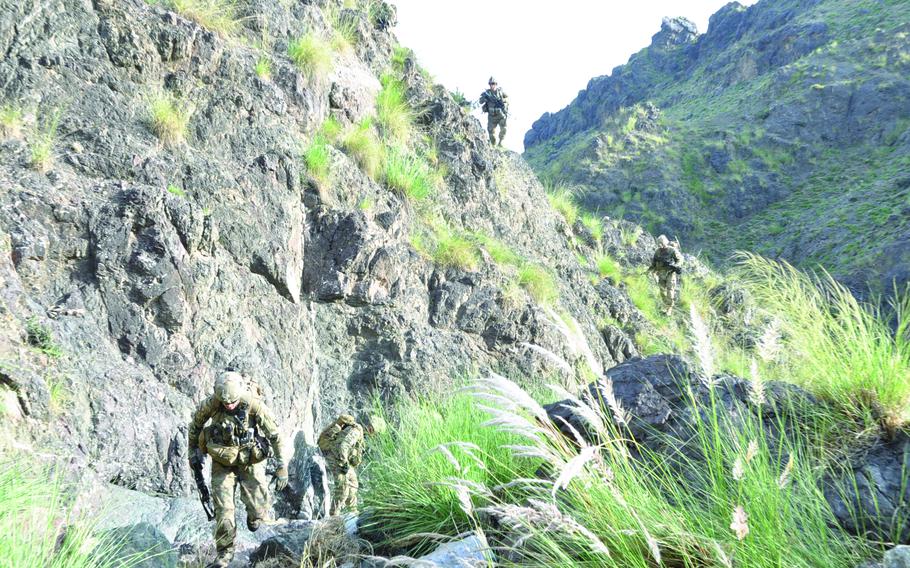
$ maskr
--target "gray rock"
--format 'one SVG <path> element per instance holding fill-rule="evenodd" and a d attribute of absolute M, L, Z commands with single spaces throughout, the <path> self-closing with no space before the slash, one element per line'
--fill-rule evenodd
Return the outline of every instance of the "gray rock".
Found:
<path fill-rule="evenodd" d="M 128 561 L 130 565 L 139 568 L 176 568 L 178 557 L 177 553 L 168 540 L 158 529 L 147 523 L 140 523 L 135 525 L 112 529 L 101 534 L 102 542 L 109 543 L 117 550 L 115 558 Z M 143 560 L 136 562 L 135 558 L 142 558 Z"/>
<path fill-rule="evenodd" d="M 883 568 L 910 568 L 910 546 L 898 546 L 885 553 L 884 558 Z"/>
<path fill-rule="evenodd" d="M 495 561 L 489 546 L 477 536 L 469 536 L 463 540 L 442 544 L 435 551 L 416 560 L 414 566 L 427 566 L 439 568 L 453 568 L 484 567 Z"/>

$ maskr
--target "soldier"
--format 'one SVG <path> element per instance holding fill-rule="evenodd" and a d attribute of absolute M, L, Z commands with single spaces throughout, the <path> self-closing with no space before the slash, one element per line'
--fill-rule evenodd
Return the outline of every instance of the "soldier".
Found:
<path fill-rule="evenodd" d="M 211 479 L 216 523 L 214 533 L 218 555 L 209 568 L 225 568 L 233 558 L 236 529 L 235 518 L 235 487 L 239 485 L 241 499 L 246 508 L 248 529 L 252 531 L 271 521 L 269 492 L 265 472 L 265 460 L 271 452 L 279 463 L 275 474 L 277 490 L 282 491 L 288 484 L 288 471 L 284 461 L 278 429 L 271 411 L 251 392 L 242 376 L 235 372 L 225 372 L 220 375 L 215 385 L 214 394 L 205 399 L 196 410 L 189 428 L 190 465 L 203 463 L 206 454 L 212 456 Z"/>
<path fill-rule="evenodd" d="M 676 301 L 678 280 L 682 272 L 683 258 L 679 248 L 678 242 L 670 243 L 666 235 L 660 235 L 657 240 L 658 247 L 653 256 L 649 271 L 656 273 L 667 316 L 671 313 Z"/>
<path fill-rule="evenodd" d="M 481 103 L 482 111 L 488 114 L 487 127 L 491 146 L 497 144 L 494 133 L 496 126 L 499 125 L 499 140 L 498 145 L 501 145 L 506 133 L 508 110 L 508 96 L 498 86 L 494 77 L 489 77 L 489 89 L 483 92 L 478 101 Z"/>
<path fill-rule="evenodd" d="M 337 515 L 346 510 L 357 510 L 357 493 L 359 486 L 356 468 L 362 461 L 364 446 L 364 432 L 370 434 L 384 430 L 385 424 L 384 420 L 377 416 L 368 416 L 364 421 L 364 427 L 357 423 L 353 416 L 343 413 L 319 435 L 318 446 L 325 456 L 329 472 L 333 480 L 332 497 L 330 515 Z"/>

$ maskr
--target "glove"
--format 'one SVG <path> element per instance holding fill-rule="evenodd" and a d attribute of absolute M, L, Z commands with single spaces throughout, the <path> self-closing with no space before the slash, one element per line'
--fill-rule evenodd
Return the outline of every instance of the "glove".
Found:
<path fill-rule="evenodd" d="M 274 475 L 276 482 L 276 491 L 282 491 L 287 487 L 288 483 L 288 471 L 287 467 L 282 465 L 275 471 Z"/>

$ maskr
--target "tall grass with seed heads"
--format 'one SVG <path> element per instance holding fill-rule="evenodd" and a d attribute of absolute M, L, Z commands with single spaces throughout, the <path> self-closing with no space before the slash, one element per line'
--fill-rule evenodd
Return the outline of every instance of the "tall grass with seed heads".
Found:
<path fill-rule="evenodd" d="M 398 425 L 371 438 L 361 493 L 364 509 L 370 511 L 361 532 L 372 540 L 392 549 L 407 548 L 416 552 L 428 550 L 434 541 L 433 534 L 456 535 L 472 528 L 472 521 L 466 509 L 472 506 L 463 502 L 465 495 L 464 486 L 475 484 L 491 488 L 532 475 L 539 460 L 518 457 L 506 447 L 520 443 L 520 438 L 509 433 L 483 426 L 486 416 L 467 395 L 460 394 L 438 401 L 406 399 L 396 408 Z"/>
<path fill-rule="evenodd" d="M 808 275 L 783 262 L 773 261 L 742 252 L 739 256 L 739 273 L 744 284 L 762 307 L 774 317 L 780 329 L 771 331 L 764 350 L 778 359 L 780 364 L 765 366 L 770 379 L 790 380 L 835 403 L 845 416 L 871 424 L 880 423 L 892 430 L 910 421 L 910 291 L 896 291 L 893 301 L 894 328 L 888 325 L 888 318 L 881 308 L 859 302 L 850 291 L 827 274 Z"/>

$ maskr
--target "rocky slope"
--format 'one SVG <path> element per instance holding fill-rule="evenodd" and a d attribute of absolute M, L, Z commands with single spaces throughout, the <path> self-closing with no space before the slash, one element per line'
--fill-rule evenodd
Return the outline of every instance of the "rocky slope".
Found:
<path fill-rule="evenodd" d="M 679 236 L 687 249 L 702 249 L 718 261 L 737 249 L 752 250 L 809 267 L 819 263 L 856 287 L 888 292 L 894 279 L 900 284 L 910 281 L 910 99 L 905 95 L 910 89 L 910 3 L 867 0 L 763 0 L 747 8 L 733 1 L 711 17 L 708 31 L 700 36 L 692 23 L 682 18 L 667 19 L 650 44 L 606 76 L 594 78 L 572 103 L 559 112 L 542 116 L 525 136 L 525 156 L 539 174 L 579 185 L 579 201 L 590 209 L 643 222 L 650 230 Z"/>
<path fill-rule="evenodd" d="M 580 260 L 594 256 L 594 243 L 582 240 L 548 204 L 540 183 L 519 156 L 490 149 L 483 130 L 441 87 L 430 84 L 411 57 L 393 59 L 395 39 L 371 11 L 334 2 L 244 2 L 232 34 L 216 33 L 162 5 L 135 0 L 56 0 L 49 2 L 0 0 L 0 102 L 5 118 L 0 134 L 0 399 L 2 444 L 67 466 L 92 505 L 111 497 L 107 526 L 149 521 L 175 545 L 209 539 L 190 488 L 185 428 L 194 405 L 210 392 L 215 374 L 229 365 L 258 379 L 286 437 L 303 449 L 335 414 L 412 393 L 438 393 L 483 370 L 498 369 L 517 377 L 559 377 L 570 385 L 584 369 L 601 370 L 638 353 L 633 340 L 604 317 L 627 326 L 630 332 L 647 324 L 623 292 L 604 281 L 595 286 Z M 435 146 L 441 180 L 429 198 L 411 201 L 368 174 L 340 145 L 330 146 L 330 183 L 319 183 L 301 155 L 329 116 L 346 129 L 374 115 L 381 74 L 388 72 L 403 84 L 420 133 L 412 143 Z M 331 37 L 339 14 L 347 23 L 353 46 L 333 48 L 333 69 L 321 77 L 292 64 L 288 45 L 306 33 Z M 454 264 L 416 238 L 441 226 L 465 239 L 476 262 Z M 152 106 L 164 96 L 189 117 L 185 140 L 169 140 L 153 125 Z M 645 262 L 654 244 L 646 234 L 629 250 L 628 263 Z M 619 243 L 617 224 L 602 237 Z M 560 367 L 550 353 L 571 362 L 575 368 Z M 270 63 L 270 73 L 256 73 L 263 58 Z"/>

